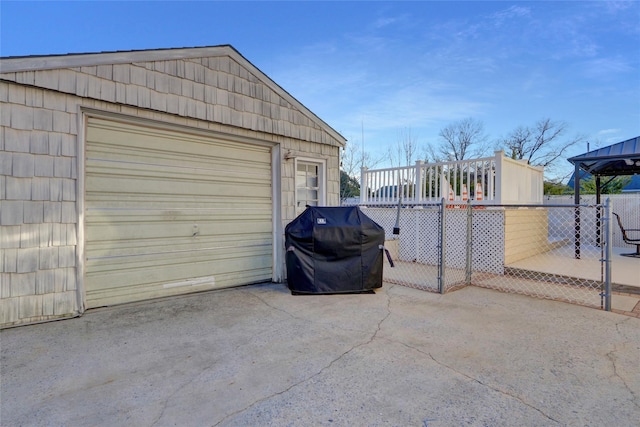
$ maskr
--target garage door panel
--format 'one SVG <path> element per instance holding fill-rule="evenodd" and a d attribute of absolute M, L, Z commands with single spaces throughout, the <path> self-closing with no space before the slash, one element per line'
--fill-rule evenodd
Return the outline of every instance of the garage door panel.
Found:
<path fill-rule="evenodd" d="M 190 238 L 171 238 L 171 247 L 173 252 L 213 250 L 235 250 L 235 248 L 249 248 L 262 246 L 267 247 L 272 247 L 272 236 L 262 232 L 262 234 L 247 238 L 232 236 L 199 237 L 196 241 Z M 88 260 L 104 257 L 125 257 L 134 254 L 154 254 L 156 250 L 164 244 L 164 239 L 141 239 L 139 240 L 130 240 L 114 245 L 112 240 L 99 241 L 95 241 L 91 243 L 92 250 L 86 256 Z"/>
<path fill-rule="evenodd" d="M 236 220 L 215 220 L 200 218 L 184 221 L 180 220 L 172 221 L 142 221 L 136 222 L 115 220 L 107 222 L 106 220 L 114 217 L 108 217 L 99 222 L 92 223 L 87 226 L 87 242 L 102 241 L 111 241 L 116 242 L 143 239 L 164 239 L 189 237 L 194 237 L 193 241 L 194 245 L 197 238 L 212 236 L 257 236 L 261 234 L 271 235 L 271 224 L 267 222 L 248 219 L 240 223 Z"/>
<path fill-rule="evenodd" d="M 238 222 L 238 217 L 233 215 L 233 211 L 225 210 L 183 210 L 179 209 L 158 211 L 152 209 L 126 212 L 119 209 L 110 212 L 106 210 L 91 210 L 87 212 L 87 219 L 96 224 L 105 223 L 161 223 L 192 223 L 198 221 L 212 226 L 216 226 L 222 222 Z M 246 209 L 242 215 L 244 221 L 251 222 L 258 222 L 270 228 L 271 224 L 264 216 L 270 211 L 266 209 Z"/>
<path fill-rule="evenodd" d="M 183 238 L 169 238 L 128 240 L 123 242 L 119 242 L 111 239 L 106 239 L 101 241 L 97 240 L 91 241 L 90 245 L 91 249 L 86 252 L 86 258 L 89 260 L 94 258 L 116 256 L 140 256 L 149 254 L 177 252 L 190 250 L 195 252 L 207 249 L 245 247 L 250 248 L 256 246 L 268 246 L 272 245 L 272 241 L 271 236 L 266 233 L 262 233 L 251 237 L 250 239 L 245 236 L 238 236 L 234 241 L 230 241 L 232 236 L 228 238 L 220 237 L 201 238 L 196 241 L 189 241 Z"/>
<path fill-rule="evenodd" d="M 271 269 L 271 255 L 270 248 L 266 245 L 241 248 L 231 250 L 223 248 L 189 252 L 173 252 L 161 254 L 152 254 L 136 256 L 87 258 L 87 266 L 91 272 L 86 275 L 92 279 L 94 284 L 99 284 L 103 289 L 127 286 L 135 286 L 142 284 L 171 282 L 218 274 L 234 273 L 240 269 L 245 271 Z M 216 258 L 216 262 L 211 262 L 212 258 Z"/>
<path fill-rule="evenodd" d="M 159 130 L 105 120 L 105 121 L 91 119 L 92 133 L 87 138 L 87 142 L 91 144 L 91 152 L 101 152 L 105 154 L 99 158 L 129 160 L 133 158 L 139 159 L 144 163 L 154 164 L 159 161 L 181 165 L 182 160 L 201 161 L 205 164 L 225 164 L 226 159 L 243 166 L 251 167 L 256 163 L 266 163 L 271 148 L 266 146 L 242 144 L 232 141 L 214 140 L 206 136 L 200 136 L 177 131 Z M 215 147 L 215 153 L 210 149 Z"/>
<path fill-rule="evenodd" d="M 238 214 L 237 209 L 229 207 L 211 209 L 207 208 L 195 208 L 184 209 L 180 207 L 176 207 L 165 209 L 155 208 L 138 209 L 134 207 L 129 208 L 125 207 L 117 208 L 100 207 L 87 209 L 87 216 L 91 217 L 91 221 L 98 223 L 102 221 L 107 222 L 117 221 L 146 222 L 152 222 L 153 220 L 172 221 L 179 219 L 183 221 L 204 220 L 210 219 L 215 221 L 228 219 L 231 220 L 236 219 Z M 271 212 L 270 206 L 267 202 L 257 205 L 249 204 L 245 202 L 236 206 L 244 210 L 243 215 L 245 219 L 265 220 L 265 216 Z"/>
<path fill-rule="evenodd" d="M 260 197 L 264 197 L 264 190 L 268 188 L 254 186 L 248 183 L 229 185 L 216 185 L 219 181 L 212 180 L 209 182 L 186 181 L 182 182 L 166 179 L 136 179 L 124 177 L 120 177 L 111 179 L 96 179 L 90 176 L 86 180 L 86 185 L 94 191 L 103 192 L 113 192 L 120 188 L 120 192 L 127 194 L 149 194 L 166 195 L 177 194 L 195 197 L 204 197 L 211 198 L 220 196 L 225 197 L 229 197 L 236 196 L 245 198 Z M 161 191 L 164 187 L 165 191 Z"/>
<path fill-rule="evenodd" d="M 91 169 L 91 174 L 87 178 L 100 179 L 109 179 L 118 177 L 135 180 L 160 180 L 169 182 L 172 181 L 179 183 L 195 181 L 196 182 L 209 183 L 213 182 L 218 184 L 229 185 L 247 185 L 256 186 L 262 188 L 270 186 L 270 174 L 261 174 L 254 171 L 248 171 L 244 174 L 238 169 L 219 168 L 215 170 L 207 169 L 181 168 L 165 168 L 161 166 L 151 166 L 116 164 L 111 165 L 95 162 L 94 166 L 88 165 Z M 135 170 L 131 169 L 135 166 Z"/>
<path fill-rule="evenodd" d="M 263 196 L 270 188 L 270 175 L 265 176 L 251 173 L 242 174 L 237 170 L 232 173 L 224 170 L 168 170 L 157 167 L 151 168 L 136 167 L 136 170 L 127 170 L 126 166 L 133 167 L 133 165 L 116 165 L 109 167 L 102 165 L 91 168 L 86 177 L 87 188 L 91 188 L 92 193 L 113 192 L 124 193 L 181 195 L 210 196 L 231 196 L 254 197 Z M 90 200 L 92 194 L 88 194 Z"/>
<path fill-rule="evenodd" d="M 133 178 L 158 179 L 184 181 L 199 180 L 205 182 L 213 180 L 223 183 L 243 183 L 247 182 L 261 187 L 270 185 L 270 171 L 257 169 L 244 170 L 235 163 L 231 167 L 228 163 L 214 168 L 204 168 L 191 165 L 179 167 L 156 164 L 145 164 L 129 162 L 107 162 L 87 159 L 87 165 L 92 172 L 91 176 L 104 176 L 111 177 L 117 175 Z"/>
<path fill-rule="evenodd" d="M 118 275 L 95 291 L 96 295 L 105 300 L 102 305 L 108 305 L 158 297 L 217 289 L 238 285 L 236 272 L 224 273 L 218 271 L 210 272 L 205 269 L 194 268 L 195 277 L 191 278 L 176 277 L 174 281 L 168 276 L 160 277 L 158 281 L 148 283 L 143 281 L 148 279 L 148 276 L 143 276 L 144 272 L 140 272 L 140 280 L 130 283 L 126 282 L 131 278 L 136 278 L 132 275 Z M 245 274 L 245 284 L 264 282 L 265 269 L 248 270 Z M 127 296 L 132 294 L 139 296 L 134 299 Z"/>
<path fill-rule="evenodd" d="M 165 198 L 160 194 L 154 194 L 98 193 L 93 192 L 91 196 L 91 202 L 92 208 L 87 213 L 108 209 L 127 209 L 141 211 L 163 211 L 169 213 L 181 210 L 211 210 L 213 214 L 220 212 L 235 212 L 239 209 L 254 211 L 271 211 L 272 207 L 271 198 L 264 195 L 251 200 L 241 195 L 236 195 L 192 198 L 192 196 L 180 194 Z"/>
<path fill-rule="evenodd" d="M 96 223 L 105 222 L 125 222 L 142 223 L 165 222 L 173 222 L 177 221 L 188 222 L 198 221 L 216 223 L 223 221 L 237 221 L 237 217 L 238 213 L 230 209 L 195 209 L 187 210 L 178 208 L 158 210 L 159 209 L 129 209 L 125 208 L 111 210 L 107 209 L 92 209 L 87 211 L 87 218 Z M 266 221 L 267 226 L 271 224 L 263 216 L 271 211 L 264 208 L 250 208 L 247 206 L 243 206 L 244 210 L 242 214 L 243 218 L 248 221 Z"/>
<path fill-rule="evenodd" d="M 182 282 L 159 284 L 155 283 L 151 284 L 125 287 L 118 289 L 98 290 L 94 291 L 94 299 L 102 302 L 102 305 L 111 305 L 154 298 L 164 297 L 231 287 L 237 286 L 237 280 L 235 272 L 224 275 L 217 275 L 213 281 L 207 281 L 206 277 L 201 279 L 187 280 Z M 263 282 L 264 271 L 250 271 L 245 274 L 246 284 L 258 283 Z"/>
<path fill-rule="evenodd" d="M 197 239 L 188 240 L 182 237 L 172 238 L 142 239 L 122 241 L 118 241 L 108 238 L 101 240 L 93 240 L 89 243 L 90 249 L 86 251 L 86 255 L 87 259 L 111 256 L 136 256 L 163 252 L 191 250 L 196 251 L 211 248 L 233 248 L 241 246 L 246 247 L 250 247 L 264 245 L 272 245 L 272 236 L 266 233 L 261 233 L 254 236 L 230 236 L 226 239 L 225 236 L 205 237 Z M 172 249 L 164 249 L 169 246 Z M 231 241 L 232 237 L 236 240 Z"/>
<path fill-rule="evenodd" d="M 270 256 L 264 249 L 260 252 L 253 251 L 254 260 L 247 260 L 244 254 L 225 254 L 219 258 L 221 262 L 213 263 L 205 256 L 220 255 L 208 253 L 191 257 L 171 255 L 155 257 L 156 259 L 139 260 L 135 263 L 131 262 L 118 263 L 114 266 L 117 260 L 103 260 L 91 261 L 92 273 L 88 276 L 103 289 L 141 285 L 153 283 L 172 283 L 181 280 L 213 276 L 220 274 L 234 273 L 239 269 L 246 271 L 271 269 Z M 164 264 L 159 260 L 165 259 Z M 117 266 L 117 271 L 113 269 Z"/>
<path fill-rule="evenodd" d="M 264 173 L 269 170 L 263 163 L 269 159 L 269 148 L 263 147 L 243 153 L 242 158 L 233 160 L 229 152 L 225 152 L 215 145 L 215 153 L 220 153 L 220 156 L 211 155 L 211 146 L 204 147 L 209 150 L 209 154 L 202 154 L 178 152 L 171 152 L 159 153 L 154 150 L 143 150 L 121 145 L 117 153 L 112 152 L 113 146 L 106 145 L 92 145 L 91 149 L 87 154 L 87 159 L 95 162 L 114 163 L 137 163 L 143 165 L 163 165 L 168 168 L 182 168 L 186 162 L 193 168 L 208 169 L 215 169 L 220 168 L 229 169 L 229 161 L 244 167 L 250 167 L 258 173 Z"/>
<path fill-rule="evenodd" d="M 91 307 L 270 280 L 272 272 L 273 232 L 270 147 L 216 139 L 211 137 L 91 118 L 87 130 L 85 174 L 85 258 L 87 306 Z"/>

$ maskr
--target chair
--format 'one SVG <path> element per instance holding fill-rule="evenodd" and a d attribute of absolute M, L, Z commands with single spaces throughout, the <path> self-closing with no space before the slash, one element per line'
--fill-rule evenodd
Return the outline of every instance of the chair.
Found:
<path fill-rule="evenodd" d="M 620 254 L 620 255 L 638 258 L 640 258 L 640 229 L 624 229 L 623 225 L 619 215 L 615 213 L 612 213 L 617 217 L 618 224 L 621 230 L 623 239 L 626 244 L 636 245 L 636 252 L 634 253 Z"/>

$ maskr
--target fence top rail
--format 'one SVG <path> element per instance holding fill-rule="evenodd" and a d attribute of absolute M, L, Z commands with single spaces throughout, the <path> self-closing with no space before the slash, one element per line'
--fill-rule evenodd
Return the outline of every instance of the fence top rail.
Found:
<path fill-rule="evenodd" d="M 363 208 L 390 208 L 397 209 L 399 205 L 396 203 L 392 203 L 386 202 L 388 203 L 372 203 L 360 204 L 356 206 Z M 442 203 L 426 203 L 404 203 L 400 204 L 400 208 L 406 208 L 427 207 L 440 207 Z"/>
<path fill-rule="evenodd" d="M 469 159 L 454 161 L 450 161 L 427 163 L 418 160 L 417 164 L 423 169 L 427 169 L 433 167 L 444 167 L 458 165 L 462 165 L 495 161 L 497 157 L 491 156 L 493 157 L 487 157 L 475 159 Z M 415 169 L 416 165 L 410 165 L 406 166 L 394 167 L 375 169 L 371 169 L 363 168 L 366 173 L 370 173 L 383 172 L 394 171 L 408 169 Z"/>
<path fill-rule="evenodd" d="M 446 201 L 444 206 L 465 206 L 468 204 L 473 207 L 477 206 L 481 206 L 484 208 L 506 208 L 510 209 L 527 208 L 539 209 L 552 208 L 604 208 L 606 204 L 546 204 L 542 205 L 538 204 L 516 204 L 512 205 L 485 203 L 475 203 L 473 200 L 469 203 L 461 201 L 457 202 Z M 388 202 L 369 202 L 355 205 L 361 208 L 389 208 L 398 209 L 398 203 Z M 434 202 L 428 203 L 422 202 L 418 203 L 414 203 L 409 200 L 401 202 L 400 207 L 403 208 L 428 207 L 434 207 L 441 206 L 443 202 Z"/>
<path fill-rule="evenodd" d="M 425 163 L 421 165 L 423 168 L 443 166 L 459 165 L 477 163 L 488 162 L 495 161 L 496 158 L 492 156 L 493 157 L 488 157 L 476 159 L 469 159 L 454 161 L 450 161 L 430 163 Z"/>
<path fill-rule="evenodd" d="M 363 169 L 366 173 L 387 172 L 391 172 L 403 170 L 408 170 L 415 169 L 415 165 L 410 165 L 412 166 L 391 167 L 387 168 L 375 169 L 371 169 L 363 168 Z"/>
<path fill-rule="evenodd" d="M 553 208 L 593 208 L 604 207 L 604 204 L 516 204 L 512 205 L 488 205 L 493 206 L 506 207 L 511 209 L 523 207 L 530 208 L 543 209 L 548 207 Z"/>

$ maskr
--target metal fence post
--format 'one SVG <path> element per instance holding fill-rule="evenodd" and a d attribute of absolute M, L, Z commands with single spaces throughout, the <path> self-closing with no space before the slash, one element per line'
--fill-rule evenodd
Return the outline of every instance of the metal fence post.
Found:
<path fill-rule="evenodd" d="M 581 209 L 579 205 L 576 205 L 574 209 L 574 256 L 577 260 L 581 258 Z"/>
<path fill-rule="evenodd" d="M 605 202 L 605 214 L 606 216 L 604 220 L 605 224 L 605 246 L 606 248 L 604 261 L 605 263 L 605 311 L 611 311 L 611 285 L 612 273 L 611 269 L 612 257 L 613 233 L 612 218 L 612 207 L 610 198 L 607 198 Z"/>
<path fill-rule="evenodd" d="M 440 259 L 438 271 L 438 288 L 440 293 L 443 294 L 445 293 L 445 252 L 446 232 L 445 215 L 446 211 L 445 207 L 446 201 L 444 197 L 441 199 L 440 210 L 440 219 L 439 242 L 439 255 Z"/>
<path fill-rule="evenodd" d="M 473 215 L 472 211 L 471 200 L 468 198 L 466 207 L 467 211 L 467 224 L 466 233 L 467 237 L 466 242 L 467 242 L 466 253 L 466 278 L 465 276 L 466 285 L 471 285 L 472 267 L 472 248 L 473 244 L 472 227 L 472 215 Z"/>

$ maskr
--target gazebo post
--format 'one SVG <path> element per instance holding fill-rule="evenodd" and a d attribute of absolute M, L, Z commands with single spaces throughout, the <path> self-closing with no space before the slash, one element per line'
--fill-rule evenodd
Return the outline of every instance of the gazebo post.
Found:
<path fill-rule="evenodd" d="M 579 161 L 574 164 L 575 168 L 574 177 L 574 202 L 575 206 L 574 211 L 574 220 L 575 224 L 574 235 L 574 255 L 576 259 L 580 259 L 580 206 L 579 208 L 580 201 L 580 173 L 579 175 L 580 168 Z"/>
<path fill-rule="evenodd" d="M 596 213 L 596 246 L 601 248 L 601 209 L 600 205 L 601 201 L 601 178 L 600 174 L 595 176 L 596 190 L 596 206 L 597 204 Z"/>

